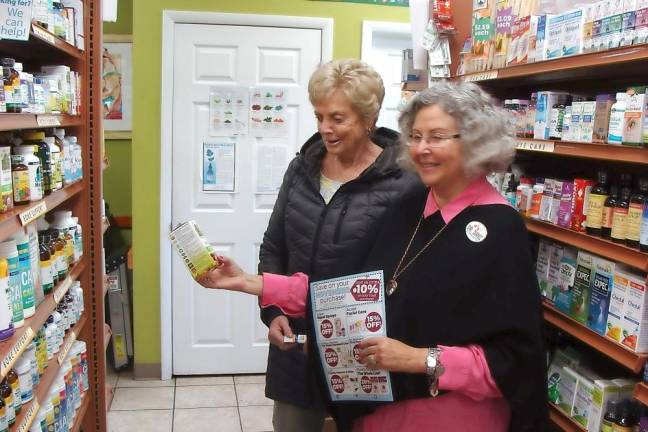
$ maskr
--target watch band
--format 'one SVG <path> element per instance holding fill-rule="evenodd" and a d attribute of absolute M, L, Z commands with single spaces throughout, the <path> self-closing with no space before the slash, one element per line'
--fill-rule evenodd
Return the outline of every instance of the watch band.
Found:
<path fill-rule="evenodd" d="M 428 378 L 430 395 L 435 398 L 438 394 L 439 378 L 445 371 L 445 369 L 440 361 L 440 357 L 442 350 L 437 347 L 429 347 L 426 359 L 426 374 Z"/>

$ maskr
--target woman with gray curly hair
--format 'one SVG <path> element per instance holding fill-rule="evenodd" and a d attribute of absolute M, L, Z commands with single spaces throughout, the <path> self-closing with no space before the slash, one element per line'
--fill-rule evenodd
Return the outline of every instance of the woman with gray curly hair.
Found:
<path fill-rule="evenodd" d="M 359 343 L 358 361 L 369 370 L 389 370 L 394 403 L 331 404 L 340 430 L 369 431 L 547 431 L 546 376 L 539 291 L 525 226 L 519 215 L 486 181 L 485 176 L 489 171 L 506 169 L 514 155 L 514 141 L 505 113 L 495 106 L 490 97 L 474 84 L 439 83 L 415 96 L 402 113 L 399 121 L 405 152 L 404 161 L 416 171 L 425 186 L 404 191 L 398 206 L 389 215 L 364 266 L 364 270 L 383 270 L 387 282 L 385 288 L 387 337 L 368 337 Z M 308 276 L 301 274 L 286 277 L 245 275 L 228 259 L 220 257 L 224 265 L 210 274 L 211 285 L 260 295 L 262 304 L 277 304 L 289 315 L 303 315 L 308 305 Z M 321 373 L 325 384 L 330 374 L 323 365 Z M 320 327 L 311 320 L 310 329 Z"/>

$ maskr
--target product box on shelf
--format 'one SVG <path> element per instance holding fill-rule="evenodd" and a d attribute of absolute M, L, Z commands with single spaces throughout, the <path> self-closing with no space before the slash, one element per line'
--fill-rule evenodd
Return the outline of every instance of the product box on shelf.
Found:
<path fill-rule="evenodd" d="M 534 57 L 536 62 L 546 60 L 547 41 L 546 34 L 546 29 L 547 19 L 548 15 L 542 15 L 537 18 L 536 35 L 536 44 L 535 55 Z"/>
<path fill-rule="evenodd" d="M 623 400 L 632 397 L 633 392 L 638 381 L 634 380 L 625 378 L 617 378 L 612 380 L 619 388 L 619 400 Z"/>
<path fill-rule="evenodd" d="M 559 275 L 558 284 L 555 290 L 555 308 L 568 315 L 569 315 L 576 273 L 577 261 L 577 252 L 575 249 L 568 247 L 564 247 L 559 265 Z"/>
<path fill-rule="evenodd" d="M 648 352 L 648 297 L 646 294 L 646 282 L 645 278 L 638 276 L 629 274 L 629 282 L 626 293 L 624 310 L 622 322 L 622 338 L 621 343 L 636 352 Z"/>
<path fill-rule="evenodd" d="M 623 3 L 622 26 L 620 46 L 627 46 L 632 44 L 634 39 L 636 18 L 637 4 L 637 0 L 624 0 Z"/>
<path fill-rule="evenodd" d="M 644 113 L 646 96 L 645 89 L 641 89 L 641 93 L 636 93 L 634 89 L 629 89 L 626 98 L 626 108 L 624 116 L 623 129 L 623 133 L 622 137 L 624 145 L 634 145 L 632 146 L 642 145 L 642 130 L 645 117 Z"/>
<path fill-rule="evenodd" d="M 582 113 L 580 127 L 580 136 L 577 141 L 589 143 L 593 142 L 594 122 L 594 118 L 596 107 L 596 102 L 592 101 L 582 102 Z"/>
<path fill-rule="evenodd" d="M 558 224 L 559 212 L 562 195 L 564 182 L 562 180 L 558 180 L 554 179 L 553 182 L 552 200 L 552 204 L 550 209 L 548 221 L 556 225 Z"/>
<path fill-rule="evenodd" d="M 579 8 L 566 12 L 564 15 L 562 38 L 562 56 L 567 56 L 579 54 L 583 52 L 583 29 L 585 22 L 585 14 L 583 8 Z"/>
<path fill-rule="evenodd" d="M 605 414 L 605 410 L 607 406 L 608 401 L 618 398 L 620 389 L 612 380 L 593 380 L 592 404 L 590 410 L 589 421 L 587 425 L 587 431 L 599 431 L 601 423 Z"/>
<path fill-rule="evenodd" d="M 644 95 L 644 107 L 643 111 L 644 115 L 642 129 L 642 142 L 644 145 L 648 145 L 648 87 Z"/>
<path fill-rule="evenodd" d="M 571 415 L 576 396 L 576 392 L 580 378 L 580 375 L 571 368 L 567 366 L 564 366 L 557 386 L 559 395 L 559 401 L 558 405 L 560 409 L 568 415 Z"/>
<path fill-rule="evenodd" d="M 593 131 L 592 142 L 597 143 L 605 143 L 607 139 L 611 108 L 615 100 L 613 95 L 609 94 L 601 94 L 596 96 Z"/>
<path fill-rule="evenodd" d="M 544 188 L 543 194 L 541 198 L 539 216 L 540 220 L 546 221 L 550 221 L 550 216 L 553 205 L 553 195 L 554 191 L 555 183 L 553 179 L 545 179 Z"/>
<path fill-rule="evenodd" d="M 560 202 L 558 212 L 558 218 L 557 225 L 566 228 L 571 228 L 572 224 L 572 209 L 574 198 L 574 182 L 570 181 L 562 181 L 562 190 Z"/>
<path fill-rule="evenodd" d="M 595 257 L 587 252 L 579 251 L 577 259 L 577 266 L 571 303 L 570 308 L 570 313 L 571 317 L 583 325 L 587 325 L 591 292 L 591 283 L 595 267 Z"/>
<path fill-rule="evenodd" d="M 536 61 L 537 39 L 537 32 L 538 22 L 539 16 L 535 15 L 530 17 L 530 23 L 528 44 L 527 63 L 532 63 Z"/>
<path fill-rule="evenodd" d="M 610 17 L 609 26 L 609 30 L 607 36 L 607 45 L 606 49 L 616 48 L 620 46 L 622 37 L 623 21 L 623 15 L 621 12 Z"/>
<path fill-rule="evenodd" d="M 592 48 L 593 19 L 594 13 L 594 4 L 584 5 L 584 13 L 583 36 L 583 53 L 591 52 Z"/>
<path fill-rule="evenodd" d="M 635 28 L 634 33 L 633 44 L 642 44 L 648 42 L 648 7 L 641 9 L 637 10 L 635 17 Z"/>
<path fill-rule="evenodd" d="M 587 209 L 589 204 L 589 194 L 591 189 L 595 184 L 597 182 L 587 179 L 574 179 L 573 183 L 574 187 L 573 188 L 571 208 L 571 229 L 578 232 L 586 232 L 585 225 L 587 213 Z"/>
<path fill-rule="evenodd" d="M 559 104 L 563 104 L 568 100 L 569 94 L 563 92 L 541 91 L 537 93 L 536 116 L 534 127 L 534 139 L 549 139 L 550 133 L 551 115 L 553 106 Z"/>
<path fill-rule="evenodd" d="M 539 243 L 539 247 L 536 265 L 536 274 L 540 288 L 540 290 L 542 297 L 553 303 L 554 299 L 548 282 L 548 277 L 550 261 L 553 249 L 553 244 L 549 240 L 541 239 Z"/>
<path fill-rule="evenodd" d="M 546 37 L 547 39 L 547 53 L 546 60 L 560 58 L 563 54 L 563 44 L 564 40 L 563 38 L 564 28 L 565 14 L 559 14 L 548 18 L 547 23 Z"/>
<path fill-rule="evenodd" d="M 614 282 L 610 296 L 610 304 L 608 314 L 606 336 L 617 343 L 621 343 L 622 339 L 623 323 L 623 315 L 625 307 L 625 299 L 629 283 L 629 279 L 628 275 L 617 267 L 614 274 Z"/>
<path fill-rule="evenodd" d="M 574 141 L 579 141 L 581 134 L 581 125 L 583 110 L 583 102 L 578 101 L 574 101 L 572 104 L 572 109 L 571 114 L 572 114 L 570 126 L 570 134 Z"/>
<path fill-rule="evenodd" d="M 561 280 L 560 276 L 560 267 L 565 249 L 563 245 L 553 243 L 549 260 L 549 267 L 547 279 L 548 285 L 548 289 L 551 294 L 551 298 L 554 305 L 560 288 L 560 284 Z"/>
<path fill-rule="evenodd" d="M 610 301 L 610 292 L 614 283 L 613 275 L 614 273 L 615 263 L 598 257 L 595 260 L 595 269 L 591 285 L 591 291 L 588 318 L 588 327 L 595 331 L 601 335 L 605 335 Z"/>
<path fill-rule="evenodd" d="M 589 420 L 591 410 L 594 387 L 594 383 L 590 380 L 583 376 L 580 376 L 578 381 L 574 398 L 574 403 L 570 415 L 571 418 L 582 426 L 587 427 Z"/>

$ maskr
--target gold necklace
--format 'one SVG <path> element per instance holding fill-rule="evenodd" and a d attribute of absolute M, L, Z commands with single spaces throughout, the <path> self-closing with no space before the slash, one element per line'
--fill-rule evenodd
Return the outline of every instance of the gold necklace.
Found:
<path fill-rule="evenodd" d="M 420 226 L 424 216 L 421 216 L 405 250 L 395 270 L 392 278 L 388 282 L 388 286 L 387 295 L 390 296 L 395 292 L 398 287 L 398 283 L 396 279 L 421 255 L 446 228 L 448 224 L 444 225 L 419 251 L 401 270 L 401 266 L 411 246 Z"/>

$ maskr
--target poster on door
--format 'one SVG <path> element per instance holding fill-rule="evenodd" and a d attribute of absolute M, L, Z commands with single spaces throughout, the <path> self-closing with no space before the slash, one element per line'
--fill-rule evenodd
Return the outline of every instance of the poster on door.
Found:
<path fill-rule="evenodd" d="M 245 87 L 210 86 L 209 127 L 209 136 L 225 136 L 248 135 L 248 125 L 249 89 Z"/>
<path fill-rule="evenodd" d="M 251 91 L 249 117 L 249 125 L 250 135 L 257 137 L 286 137 L 288 133 L 286 111 L 286 89 L 277 87 L 252 87 Z"/>
<path fill-rule="evenodd" d="M 257 166 L 256 193 L 261 194 L 275 194 L 279 192 L 287 166 L 287 150 L 285 144 L 260 144 L 257 149 Z"/>
<path fill-rule="evenodd" d="M 202 191 L 210 193 L 230 193 L 235 191 L 235 166 L 236 146 L 235 142 L 206 140 L 203 144 L 202 173 Z"/>
<path fill-rule="evenodd" d="M 322 364 L 332 400 L 345 401 L 393 401 L 389 371 L 369 369 L 359 362 L 359 343 L 367 337 L 386 336 L 386 322 L 384 292 L 384 277 L 382 271 L 375 271 L 310 283 L 310 291 L 313 304 L 312 312 L 315 325 L 315 334 Z"/>

